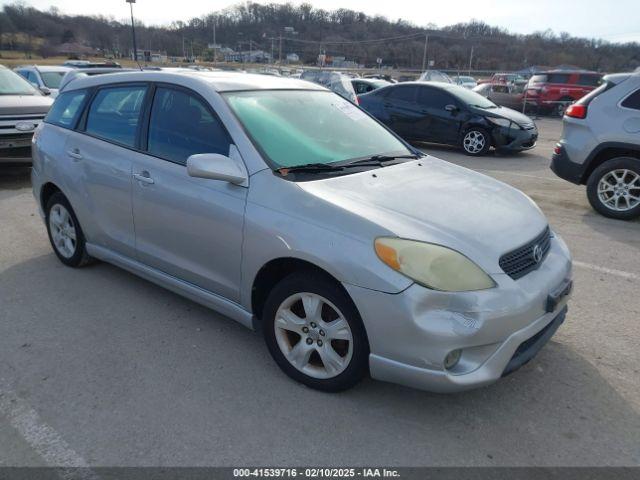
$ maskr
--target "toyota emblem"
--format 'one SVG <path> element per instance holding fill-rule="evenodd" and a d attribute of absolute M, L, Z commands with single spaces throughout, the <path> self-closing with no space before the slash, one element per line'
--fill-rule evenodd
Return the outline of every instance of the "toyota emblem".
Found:
<path fill-rule="evenodd" d="M 536 244 L 533 248 L 532 256 L 536 264 L 538 264 L 542 261 L 543 255 L 543 251 L 540 245 Z"/>

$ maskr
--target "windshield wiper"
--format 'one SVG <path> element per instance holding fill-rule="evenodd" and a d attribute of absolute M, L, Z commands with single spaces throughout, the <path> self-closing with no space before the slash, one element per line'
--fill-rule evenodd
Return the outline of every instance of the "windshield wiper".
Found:
<path fill-rule="evenodd" d="M 421 158 L 416 154 L 412 154 L 410 155 L 400 155 L 396 156 L 390 155 L 374 155 L 370 157 L 364 158 L 358 160 L 352 161 L 341 166 L 346 167 L 344 168 L 363 166 L 383 166 L 388 163 L 400 159 L 416 159 Z"/>
<path fill-rule="evenodd" d="M 328 172 L 339 171 L 343 170 L 343 167 L 338 165 L 325 164 L 321 163 L 309 163 L 311 164 L 306 164 L 289 167 L 282 167 L 276 170 L 280 175 L 285 176 L 290 173 L 299 172 L 308 172 L 312 173 L 317 172 Z"/>

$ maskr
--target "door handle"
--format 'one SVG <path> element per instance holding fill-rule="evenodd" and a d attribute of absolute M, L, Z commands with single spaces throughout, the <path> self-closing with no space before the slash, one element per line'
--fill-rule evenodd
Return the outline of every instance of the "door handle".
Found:
<path fill-rule="evenodd" d="M 144 171 L 139 174 L 133 174 L 133 178 L 138 181 L 144 184 L 154 184 L 154 180 L 150 177 L 149 172 L 145 171 Z"/>
<path fill-rule="evenodd" d="M 68 151 L 67 150 L 67 155 L 71 158 L 77 161 L 77 160 L 81 160 L 83 157 L 81 154 L 79 149 L 78 148 L 74 148 Z"/>

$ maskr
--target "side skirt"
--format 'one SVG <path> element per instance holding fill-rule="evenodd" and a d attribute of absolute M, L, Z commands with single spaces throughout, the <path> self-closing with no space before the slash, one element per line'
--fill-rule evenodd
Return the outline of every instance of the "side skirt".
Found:
<path fill-rule="evenodd" d="M 255 322 L 252 314 L 239 305 L 223 297 L 141 263 L 128 257 L 119 254 L 103 247 L 87 243 L 86 247 L 88 255 L 119 267 L 171 291 L 222 314 L 240 323 L 253 331 Z"/>

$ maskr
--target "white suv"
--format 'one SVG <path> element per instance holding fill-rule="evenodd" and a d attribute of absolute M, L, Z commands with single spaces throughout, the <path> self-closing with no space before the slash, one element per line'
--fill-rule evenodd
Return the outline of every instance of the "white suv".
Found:
<path fill-rule="evenodd" d="M 601 86 L 568 108 L 565 114 L 562 138 L 555 148 L 550 168 L 560 177 L 573 183 L 587 185 L 587 197 L 593 208 L 604 216 L 624 220 L 640 217 L 640 72 L 636 73 L 608 75 L 604 78 Z"/>

